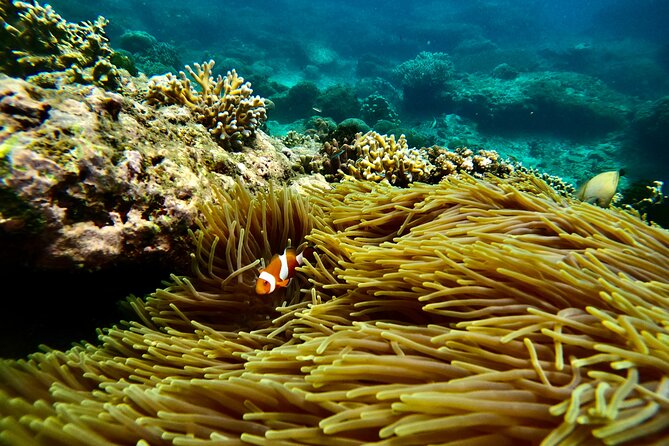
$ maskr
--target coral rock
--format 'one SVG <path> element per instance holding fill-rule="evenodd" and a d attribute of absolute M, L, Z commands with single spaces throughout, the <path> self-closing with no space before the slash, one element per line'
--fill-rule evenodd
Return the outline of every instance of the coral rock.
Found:
<path fill-rule="evenodd" d="M 166 107 L 156 110 L 132 99 L 131 95 L 107 92 L 98 87 L 67 85 L 55 90 L 41 88 L 19 79 L 0 77 L 0 214 L 0 265 L 19 264 L 50 269 L 78 267 L 87 270 L 99 270 L 120 264 L 151 264 L 166 268 L 187 269 L 189 264 L 187 247 L 188 231 L 197 217 L 196 202 L 210 199 L 212 183 L 224 187 L 232 183 L 232 178 L 242 173 L 236 166 L 242 162 L 245 167 L 244 179 L 251 188 L 261 187 L 271 178 L 284 178 L 291 172 L 289 162 L 262 132 L 255 135 L 253 155 L 227 152 L 213 141 L 208 131 L 194 121 L 193 114 L 178 107 Z M 140 91 L 143 87 L 134 85 L 128 91 Z"/>
<path fill-rule="evenodd" d="M 152 78 L 148 89 L 147 100 L 150 105 L 181 105 L 191 109 L 200 123 L 205 126 L 224 148 L 239 149 L 252 138 L 256 131 L 267 119 L 264 99 L 258 96 L 252 96 L 251 84 L 238 75 L 234 69 L 228 72 L 225 79 L 219 75 L 215 82 L 211 74 L 215 62 L 211 60 L 202 64 L 194 64 L 195 70 L 186 65 L 186 69 L 201 89 L 197 92 L 184 72 L 180 72 L 180 79 L 171 74 Z"/>

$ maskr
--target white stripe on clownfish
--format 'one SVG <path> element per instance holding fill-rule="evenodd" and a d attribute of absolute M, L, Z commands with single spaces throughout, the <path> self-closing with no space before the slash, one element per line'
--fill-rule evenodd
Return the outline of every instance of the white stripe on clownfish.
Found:
<path fill-rule="evenodd" d="M 285 280 L 289 278 L 289 270 L 287 254 L 288 248 L 285 248 L 283 254 L 279 255 L 279 259 L 281 266 L 279 273 L 279 279 L 284 280 Z M 298 260 L 298 264 L 299 266 L 299 262 Z"/>
<path fill-rule="evenodd" d="M 276 281 L 275 277 L 266 271 L 262 271 L 259 276 L 259 280 L 263 280 L 269 284 L 269 293 L 270 293 L 274 291 L 276 287 Z"/>

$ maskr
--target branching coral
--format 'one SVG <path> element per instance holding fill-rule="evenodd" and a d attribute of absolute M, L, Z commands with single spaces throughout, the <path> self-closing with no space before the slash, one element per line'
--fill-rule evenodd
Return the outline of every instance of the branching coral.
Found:
<path fill-rule="evenodd" d="M 437 178 L 461 172 L 467 173 L 477 177 L 482 177 L 488 173 L 498 176 L 505 176 L 513 172 L 514 168 L 511 164 L 503 160 L 497 152 L 490 150 L 479 150 L 475 154 L 473 150 L 464 147 L 460 147 L 452 150 L 437 146 L 433 146 L 428 150 L 435 166 L 435 175 Z"/>
<path fill-rule="evenodd" d="M 343 169 L 349 170 L 346 166 L 350 163 L 354 163 L 358 155 L 356 147 L 346 143 L 341 144 L 335 139 L 323 143 L 318 155 L 314 157 L 310 160 L 310 165 L 311 171 L 321 173 L 327 181 L 331 182 L 340 180 L 344 174 Z"/>
<path fill-rule="evenodd" d="M 453 151 L 439 146 L 418 149 L 410 148 L 403 134 L 396 140 L 394 135 L 387 136 L 371 131 L 364 134 L 358 132 L 352 144 L 340 144 L 335 140 L 323 144 L 323 148 L 312 164 L 313 170 L 323 173 L 329 180 L 338 179 L 346 173 L 358 179 L 377 181 L 386 181 L 393 185 L 404 187 L 415 181 L 426 182 L 438 182 L 445 176 L 462 173 L 470 174 L 481 178 L 488 174 L 502 177 L 507 176 L 514 171 L 513 166 L 493 150 L 478 150 L 476 154 L 472 149 L 458 148 Z"/>
<path fill-rule="evenodd" d="M 119 86 L 120 76 L 115 66 L 111 63 L 110 58 L 113 52 L 108 43 L 104 29 L 108 22 L 105 18 L 100 17 L 94 22 L 84 22 L 77 24 L 67 22 L 48 5 L 44 6 L 18 1 L 1 0 L 0 5 L 0 39 L 2 43 L 0 51 L 0 69 L 9 75 L 22 77 L 37 76 L 34 81 L 42 83 L 54 83 L 53 77 L 59 72 L 66 72 L 66 81 L 99 85 L 113 90 Z"/>
<path fill-rule="evenodd" d="M 430 52 L 422 51 L 413 59 L 405 61 L 394 68 L 393 73 L 398 80 L 401 86 L 406 89 L 415 89 L 423 91 L 432 89 L 439 90 L 443 89 L 447 82 L 451 79 L 454 74 L 454 69 L 453 64 L 448 54 L 440 52 Z"/>
<path fill-rule="evenodd" d="M 254 197 L 238 186 L 232 194 L 217 193 L 217 201 L 203 208 L 206 220 L 195 237 L 194 272 L 191 278 L 175 277 L 172 285 L 144 299 L 129 299 L 139 318 L 99 333 L 101 345 L 79 345 L 66 352 L 36 353 L 26 360 L 0 362 L 0 442 L 13 445 L 95 444 L 164 445 L 245 444 L 417 445 L 441 443 L 538 445 L 579 444 L 667 444 L 669 419 L 669 311 L 669 234 L 623 211 L 600 208 L 562 197 L 534 176 L 480 179 L 465 175 L 448 178 L 437 185 L 415 184 L 406 189 L 366 181 L 345 181 L 331 190 L 313 190 L 309 201 L 284 188 Z M 257 263 L 289 240 L 299 243 L 304 237 L 317 248 L 314 261 L 301 268 L 302 282 L 267 301 L 254 295 L 252 283 Z"/>
<path fill-rule="evenodd" d="M 371 131 L 363 135 L 357 134 L 353 146 L 359 156 L 356 160 L 347 162 L 349 173 L 356 178 L 376 181 L 387 180 L 391 185 L 405 186 L 414 181 L 423 181 L 427 179 L 435 168 L 429 161 L 424 150 L 409 148 L 406 139 L 402 134 L 397 141 L 394 135 L 387 136 Z"/>
<path fill-rule="evenodd" d="M 228 72 L 225 78 L 219 75 L 215 82 L 211 72 L 215 62 L 211 60 L 201 65 L 195 64 L 195 71 L 189 66 L 185 66 L 188 73 L 199 86 L 197 91 L 183 71 L 178 78 L 170 73 L 152 78 L 148 89 L 147 100 L 150 105 L 167 105 L 174 104 L 186 106 L 193 112 L 197 120 L 207 128 L 223 147 L 238 149 L 251 138 L 267 118 L 264 99 L 259 96 L 252 96 L 251 84 L 238 75 L 234 69 Z"/>

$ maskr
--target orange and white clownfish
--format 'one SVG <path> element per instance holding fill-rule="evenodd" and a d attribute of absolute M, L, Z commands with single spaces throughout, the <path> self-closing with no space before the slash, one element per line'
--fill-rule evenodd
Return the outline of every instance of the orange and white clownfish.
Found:
<path fill-rule="evenodd" d="M 295 273 L 295 268 L 303 264 L 304 257 L 309 255 L 314 250 L 308 247 L 298 254 L 294 248 L 286 248 L 281 255 L 275 254 L 265 268 L 261 270 L 256 283 L 256 293 L 259 295 L 266 295 L 272 293 L 278 288 L 287 287 L 291 279 Z"/>

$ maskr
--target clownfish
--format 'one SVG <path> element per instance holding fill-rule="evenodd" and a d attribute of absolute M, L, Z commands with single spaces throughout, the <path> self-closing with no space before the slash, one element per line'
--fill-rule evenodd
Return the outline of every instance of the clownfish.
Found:
<path fill-rule="evenodd" d="M 260 271 L 256 284 L 256 293 L 259 295 L 266 295 L 272 293 L 278 288 L 287 287 L 291 279 L 295 273 L 295 268 L 303 264 L 305 255 L 309 255 L 313 250 L 312 248 L 306 248 L 298 254 L 294 248 L 286 248 L 281 255 L 275 254 L 265 268 Z"/>

